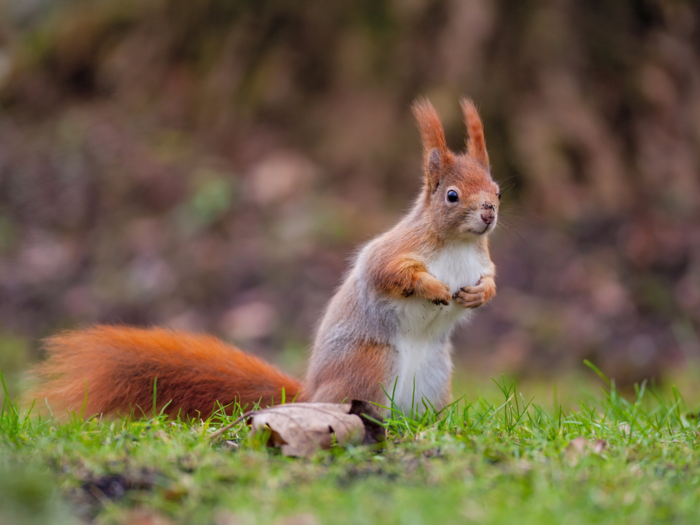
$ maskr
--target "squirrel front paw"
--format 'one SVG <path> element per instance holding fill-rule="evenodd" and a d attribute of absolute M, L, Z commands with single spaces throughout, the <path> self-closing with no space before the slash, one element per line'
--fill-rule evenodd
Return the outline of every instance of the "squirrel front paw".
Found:
<path fill-rule="evenodd" d="M 496 291 L 495 284 L 492 278 L 489 277 L 480 279 L 478 283 L 474 286 L 466 286 L 457 291 L 452 297 L 456 301 L 466 308 L 473 309 L 483 305 L 495 295 Z"/>
<path fill-rule="evenodd" d="M 426 299 L 437 305 L 448 305 L 452 298 L 449 286 L 443 282 L 429 274 L 427 274 L 420 278 L 416 285 L 416 295 L 417 295 Z"/>

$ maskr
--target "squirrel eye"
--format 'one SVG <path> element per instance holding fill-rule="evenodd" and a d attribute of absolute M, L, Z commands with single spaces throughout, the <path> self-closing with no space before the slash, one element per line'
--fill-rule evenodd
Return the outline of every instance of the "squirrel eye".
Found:
<path fill-rule="evenodd" d="M 501 193 L 499 192 L 498 191 L 497 195 L 499 202 L 501 199 Z"/>
<path fill-rule="evenodd" d="M 456 191 L 452 190 L 451 190 L 447 192 L 447 200 L 452 203 L 456 202 L 460 199 Z"/>

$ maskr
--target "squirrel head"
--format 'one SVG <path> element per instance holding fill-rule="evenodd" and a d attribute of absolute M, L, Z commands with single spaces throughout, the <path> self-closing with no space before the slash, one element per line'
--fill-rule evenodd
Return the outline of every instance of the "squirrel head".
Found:
<path fill-rule="evenodd" d="M 425 183 L 424 187 L 426 208 L 432 223 L 441 235 L 457 238 L 476 238 L 493 231 L 497 222 L 500 198 L 499 186 L 493 181 L 490 172 L 488 155 L 486 149 L 482 123 L 472 99 L 462 98 L 461 104 L 468 133 L 466 141 L 466 152 L 461 154 L 453 153 L 447 148 L 444 131 L 436 111 L 428 99 L 420 99 L 413 104 L 413 111 L 420 129 L 424 150 Z"/>

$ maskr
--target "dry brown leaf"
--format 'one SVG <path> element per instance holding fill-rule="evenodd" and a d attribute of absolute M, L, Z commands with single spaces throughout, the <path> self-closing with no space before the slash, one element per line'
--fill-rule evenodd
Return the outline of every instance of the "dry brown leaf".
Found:
<path fill-rule="evenodd" d="M 274 525 L 318 525 L 319 521 L 314 515 L 307 513 L 302 514 L 294 515 L 280 519 L 274 522 Z"/>
<path fill-rule="evenodd" d="M 569 443 L 565 450 L 565 454 L 572 466 L 574 466 L 578 463 L 578 459 L 583 456 L 591 453 L 600 454 L 608 448 L 608 443 L 604 440 L 589 440 L 582 436 L 580 436 Z"/>
<path fill-rule="evenodd" d="M 247 420 L 254 432 L 270 431 L 270 436 L 267 444 L 271 447 L 279 447 L 285 456 L 308 457 L 320 448 L 329 449 L 332 445 L 334 435 L 338 444 L 369 444 L 383 441 L 385 436 L 384 428 L 371 419 L 381 421 L 381 418 L 370 404 L 363 401 L 353 400 L 352 403 L 342 404 L 318 403 L 295 403 L 277 406 L 251 413 Z"/>
<path fill-rule="evenodd" d="M 153 511 L 142 509 L 136 509 L 138 510 L 131 511 L 126 514 L 121 522 L 125 525 L 173 525 L 173 522 L 167 518 Z"/>

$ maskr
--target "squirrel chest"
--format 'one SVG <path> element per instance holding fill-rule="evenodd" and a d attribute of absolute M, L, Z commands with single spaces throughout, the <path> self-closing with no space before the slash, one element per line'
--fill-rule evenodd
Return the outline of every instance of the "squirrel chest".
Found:
<path fill-rule="evenodd" d="M 425 299 L 412 297 L 393 301 L 398 321 L 398 327 L 393 343 L 398 355 L 396 375 L 388 390 L 394 397 L 394 403 L 405 411 L 410 411 L 413 404 L 422 412 L 422 397 L 437 406 L 446 395 L 452 368 L 449 338 L 451 331 L 459 321 L 468 319 L 472 311 L 465 308 L 453 300 L 447 305 L 436 305 Z M 477 243 L 467 242 L 444 247 L 427 260 L 428 272 L 448 285 L 453 294 L 462 287 L 475 285 L 491 265 L 489 257 Z"/>

